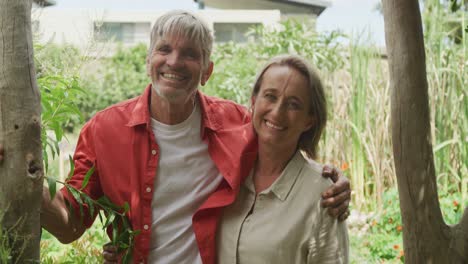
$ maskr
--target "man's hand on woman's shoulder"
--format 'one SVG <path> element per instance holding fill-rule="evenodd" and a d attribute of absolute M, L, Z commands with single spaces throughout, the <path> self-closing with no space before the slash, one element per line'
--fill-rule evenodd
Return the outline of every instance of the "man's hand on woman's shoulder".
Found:
<path fill-rule="evenodd" d="M 351 191 L 350 184 L 349 180 L 345 177 L 341 171 L 334 167 L 329 165 L 325 165 L 322 172 L 322 176 L 329 178 L 335 183 L 322 193 L 322 206 L 328 209 L 328 213 L 333 217 L 337 218 L 341 221 L 346 220 L 349 216 L 350 212 L 349 209 L 349 205 L 351 197 Z"/>

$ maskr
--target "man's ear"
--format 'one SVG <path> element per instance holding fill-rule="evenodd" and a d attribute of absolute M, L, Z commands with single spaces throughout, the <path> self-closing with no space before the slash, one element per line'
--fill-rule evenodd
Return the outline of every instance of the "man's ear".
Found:
<path fill-rule="evenodd" d="M 151 70 L 150 59 L 148 55 L 146 58 L 146 70 L 147 76 L 151 76 Z"/>
<path fill-rule="evenodd" d="M 151 56 L 149 53 L 146 57 L 146 68 L 147 76 L 150 77 L 151 77 L 152 72 L 151 63 Z"/>
<path fill-rule="evenodd" d="M 211 60 L 207 68 L 203 73 L 201 77 L 201 81 L 200 82 L 203 87 L 209 79 L 213 71 L 214 65 L 214 64 Z"/>

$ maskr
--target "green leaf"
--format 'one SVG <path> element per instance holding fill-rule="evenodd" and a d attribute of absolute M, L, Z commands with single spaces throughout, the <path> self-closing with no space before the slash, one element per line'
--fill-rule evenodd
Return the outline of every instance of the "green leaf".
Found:
<path fill-rule="evenodd" d="M 67 186 L 67 188 L 76 200 L 79 206 L 80 214 L 80 219 L 81 223 L 83 223 L 84 217 L 84 211 L 83 204 L 84 204 L 80 194 L 78 190 L 70 186 Z"/>
<path fill-rule="evenodd" d="M 116 216 L 116 214 L 112 211 L 108 211 L 107 219 L 104 225 L 105 228 L 107 228 L 114 220 Z"/>
<path fill-rule="evenodd" d="M 69 156 L 70 172 L 68 176 L 68 178 L 71 178 L 72 177 L 74 173 L 75 165 L 73 159 L 71 155 L 69 155 Z"/>
<path fill-rule="evenodd" d="M 52 156 L 52 159 L 55 159 L 55 150 L 53 144 L 52 146 L 53 140 L 49 139 L 51 138 L 46 137 L 45 142 L 46 146 L 48 147 L 51 152 Z"/>
<path fill-rule="evenodd" d="M 115 221 L 112 221 L 112 242 L 114 245 L 117 244 L 117 243 L 119 236 L 119 231 L 118 226 Z"/>
<path fill-rule="evenodd" d="M 433 152 L 435 153 L 447 146 L 452 145 L 450 144 L 455 144 L 459 143 L 459 140 L 454 139 L 450 139 L 438 144 L 438 145 L 435 146 Z"/>
<path fill-rule="evenodd" d="M 104 224 L 103 217 L 101 211 L 98 212 L 99 219 L 102 224 Z M 107 228 L 103 227 L 104 230 Z"/>
<path fill-rule="evenodd" d="M 130 207 L 128 203 L 129 202 L 125 202 L 123 205 L 124 211 L 123 213 L 125 214 L 125 213 L 129 212 L 130 208 Z"/>
<path fill-rule="evenodd" d="M 95 170 L 95 166 L 93 165 L 87 172 L 85 175 L 82 186 L 80 190 L 82 191 L 87 185 L 91 176 L 94 172 Z"/>
<path fill-rule="evenodd" d="M 108 197 L 104 196 L 102 196 L 96 201 L 103 207 L 105 207 L 102 209 L 109 209 L 118 212 L 121 210 L 121 207 L 111 202 Z"/>
<path fill-rule="evenodd" d="M 43 152 L 42 150 L 44 162 L 45 167 L 45 171 L 46 175 L 47 175 L 49 167 L 48 161 L 49 159 L 48 160 L 48 155 L 46 150 L 44 146 L 43 147 Z"/>
<path fill-rule="evenodd" d="M 122 258 L 122 263 L 130 263 L 131 259 L 131 253 L 127 252 L 126 252 Z M 128 251 L 130 251 L 129 249 Z"/>
<path fill-rule="evenodd" d="M 57 154 L 61 154 L 60 153 L 59 141 L 55 141 L 54 144 L 55 149 Z M 60 139 L 61 141 L 62 136 L 61 134 Z"/>
<path fill-rule="evenodd" d="M 83 198 L 88 206 L 90 213 L 91 216 L 94 216 L 95 205 L 93 204 L 95 203 L 93 199 L 92 199 L 87 195 L 84 194 L 83 196 L 82 194 Z"/>
<path fill-rule="evenodd" d="M 48 186 L 49 190 L 50 198 L 52 201 L 56 193 L 56 180 L 50 177 L 47 177 Z"/>

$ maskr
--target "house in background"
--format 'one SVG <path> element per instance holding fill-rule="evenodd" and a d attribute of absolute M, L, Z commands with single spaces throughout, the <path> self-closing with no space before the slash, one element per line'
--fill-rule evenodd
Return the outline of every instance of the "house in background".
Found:
<path fill-rule="evenodd" d="M 219 0 L 194 0 L 194 2 L 198 3 L 200 9 L 211 8 L 215 8 L 225 10 L 242 10 L 246 11 L 251 10 L 278 10 L 280 13 L 280 20 L 285 20 L 290 18 L 315 24 L 316 19 L 327 7 L 331 6 L 331 2 L 324 0 L 237 0 L 233 1 Z M 240 23 L 224 22 L 216 22 L 213 26 L 218 41 L 223 41 L 230 40 L 235 41 L 244 40 L 243 37 L 252 25 Z"/>
<path fill-rule="evenodd" d="M 33 8 L 35 8 L 46 7 L 55 5 L 57 3 L 53 0 L 34 0 L 33 3 Z"/>
<path fill-rule="evenodd" d="M 283 18 L 294 17 L 301 17 L 308 16 L 313 19 L 317 18 L 327 7 L 331 6 L 331 1 L 327 0 L 238 0 L 234 1 L 218 0 L 194 0 L 194 2 L 198 3 L 200 9 L 207 7 L 222 9 L 265 10 L 279 10 L 281 13 Z"/>
<path fill-rule="evenodd" d="M 156 19 L 168 10 L 145 11 L 141 10 L 108 10 L 86 9 L 46 9 L 37 9 L 33 14 L 33 23 L 38 41 L 42 43 L 71 44 L 87 51 L 91 57 L 99 55 L 105 56 L 112 55 L 118 43 L 124 46 L 133 46 L 139 43 L 149 43 L 149 37 L 151 28 Z M 206 20 L 215 33 L 215 41 L 220 42 L 230 41 L 243 42 L 248 41 L 244 33 L 251 27 L 256 25 L 273 26 L 279 22 L 281 18 L 279 10 L 196 10 L 198 14 Z M 219 30 L 226 26 L 229 30 Z"/>
<path fill-rule="evenodd" d="M 87 51 L 89 56 L 108 56 L 113 54 L 117 43 L 126 46 L 131 46 L 141 43 L 148 43 L 150 30 L 155 20 L 168 10 L 141 10 L 55 9 L 42 8 L 33 13 L 33 25 L 40 42 L 45 43 L 71 44 Z M 314 21 L 326 7 L 330 5 L 329 1 L 319 0 L 298 0 L 294 1 L 286 0 L 239 0 L 233 1 L 211 0 L 194 0 L 202 7 L 211 7 L 219 9 L 203 9 L 194 11 L 206 20 L 214 32 L 216 42 L 244 42 L 249 41 L 245 33 L 254 26 L 261 25 L 268 27 L 276 25 L 283 19 L 292 17 Z M 43 3 L 43 6 L 54 4 L 54 0 L 35 0 L 36 3 Z"/>

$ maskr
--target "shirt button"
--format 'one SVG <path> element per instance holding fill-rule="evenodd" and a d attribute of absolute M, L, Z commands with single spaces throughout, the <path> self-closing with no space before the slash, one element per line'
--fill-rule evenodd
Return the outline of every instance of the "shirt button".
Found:
<path fill-rule="evenodd" d="M 146 190 L 147 193 L 150 193 L 151 192 L 151 188 L 149 187 L 147 187 Z"/>
<path fill-rule="evenodd" d="M 149 228 L 149 226 L 147 225 L 145 225 L 143 226 L 144 230 L 148 230 Z"/>
<path fill-rule="evenodd" d="M 151 151 L 152 155 L 156 155 L 157 153 L 158 152 L 154 149 Z"/>

